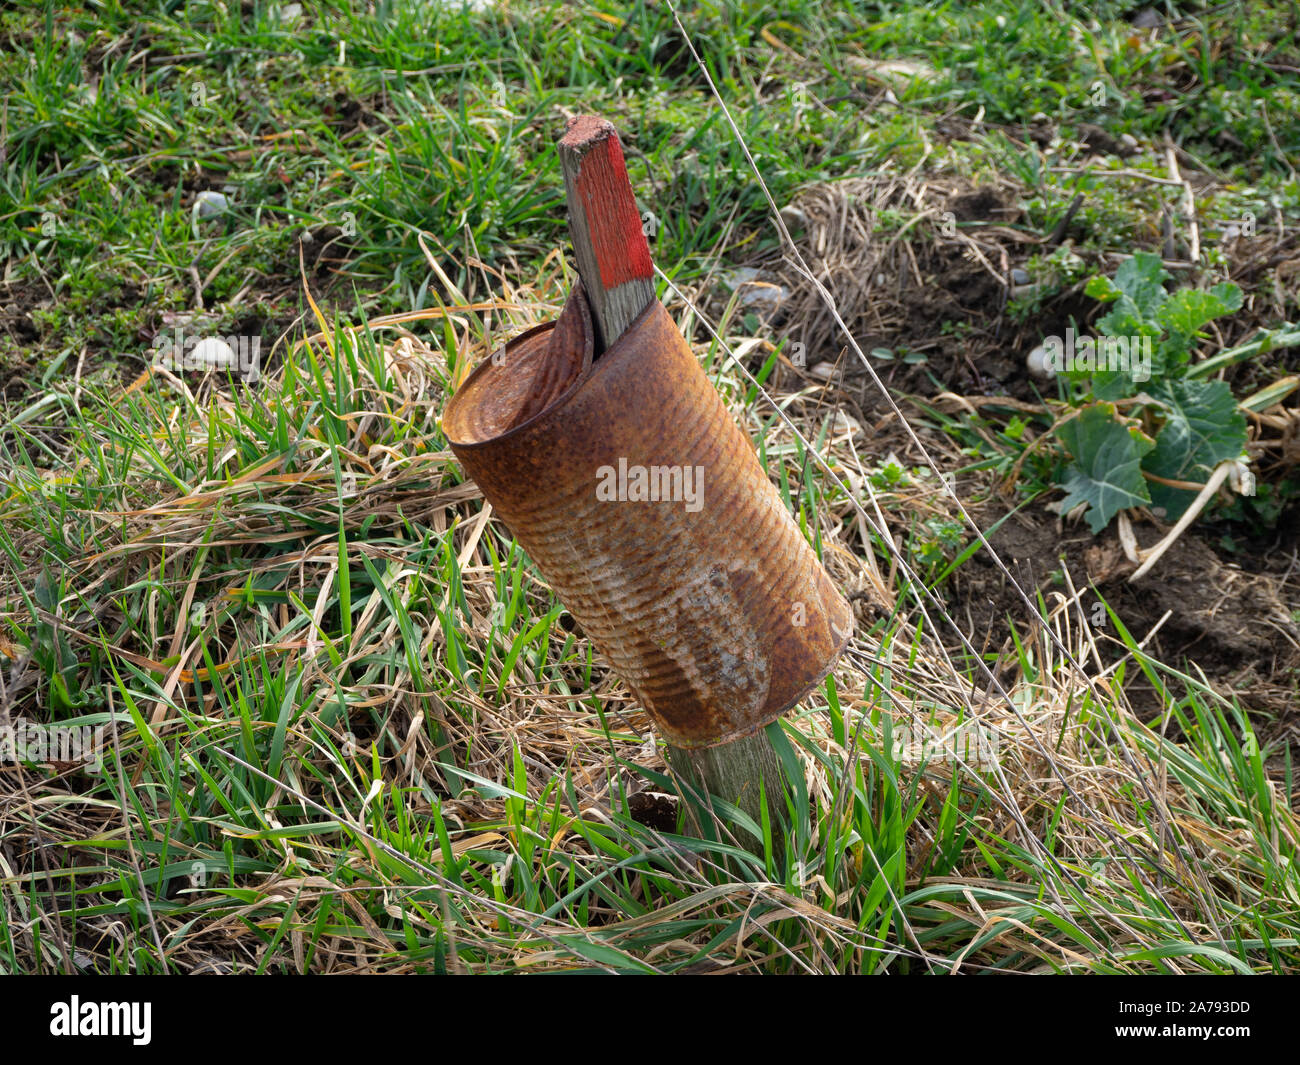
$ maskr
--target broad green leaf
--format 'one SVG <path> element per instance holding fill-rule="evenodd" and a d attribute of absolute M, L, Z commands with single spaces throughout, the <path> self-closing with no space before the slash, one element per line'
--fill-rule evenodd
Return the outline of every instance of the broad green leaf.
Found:
<path fill-rule="evenodd" d="M 1110 302 L 1119 298 L 1123 293 L 1110 278 L 1103 276 L 1094 276 L 1086 283 L 1084 291 L 1086 295 L 1099 302 Z"/>
<path fill-rule="evenodd" d="M 1117 268 L 1113 281 L 1114 286 L 1133 303 L 1136 313 L 1143 318 L 1152 320 L 1167 297 L 1162 284 L 1172 276 L 1164 269 L 1160 256 L 1147 252 L 1140 252 L 1124 262 Z"/>
<path fill-rule="evenodd" d="M 1109 313 L 1096 322 L 1097 338 L 1128 338 L 1130 346 L 1134 339 L 1151 338 L 1152 354 L 1149 370 L 1151 379 L 1158 379 L 1166 372 L 1166 362 L 1163 354 L 1162 327 L 1155 321 L 1141 316 L 1134 301 L 1123 295 Z M 1134 395 L 1142 389 L 1144 382 L 1137 382 L 1130 374 L 1120 380 L 1115 374 L 1101 373 L 1094 376 L 1093 387 L 1094 393 L 1098 399 L 1116 399 Z"/>
<path fill-rule="evenodd" d="M 1180 289 L 1168 297 L 1156 314 L 1156 319 L 1169 334 L 1165 346 L 1167 355 L 1178 363 L 1186 363 L 1191 343 L 1203 326 L 1215 318 L 1240 309 L 1242 302 L 1241 290 L 1233 283 L 1222 283 L 1207 291 L 1187 288 Z"/>
<path fill-rule="evenodd" d="M 1114 336 L 1147 335 L 1158 336 L 1161 330 L 1154 322 L 1143 317 L 1135 304 L 1129 297 L 1122 295 L 1108 313 L 1097 321 L 1096 327 L 1099 334 Z"/>
<path fill-rule="evenodd" d="M 1150 336 L 1150 331 L 1134 320 L 1133 326 L 1124 331 L 1108 332 L 1097 335 L 1090 389 L 1095 399 L 1112 401 L 1136 395 L 1162 372 L 1159 343 Z"/>
<path fill-rule="evenodd" d="M 1102 402 L 1084 408 L 1079 416 L 1061 426 L 1057 433 L 1073 459 L 1064 472 L 1063 485 L 1067 493 L 1061 507 L 1062 513 L 1067 513 L 1081 503 L 1088 503 L 1086 515 L 1091 532 L 1100 533 L 1118 511 L 1127 507 L 1147 504 L 1151 501 L 1139 468 L 1142 458 L 1155 443 L 1135 426 L 1131 426 L 1118 418 L 1113 404 Z"/>
<path fill-rule="evenodd" d="M 1247 434 L 1246 420 L 1225 381 L 1186 381 L 1164 382 L 1151 390 L 1152 397 L 1164 408 L 1166 420 L 1156 437 L 1156 447 L 1143 459 L 1142 468 L 1151 474 L 1167 479 L 1203 484 L 1221 461 L 1238 457 L 1245 449 Z M 1149 488 L 1153 507 L 1163 507 L 1168 520 L 1177 520 L 1196 497 L 1193 491 L 1151 482 Z"/>

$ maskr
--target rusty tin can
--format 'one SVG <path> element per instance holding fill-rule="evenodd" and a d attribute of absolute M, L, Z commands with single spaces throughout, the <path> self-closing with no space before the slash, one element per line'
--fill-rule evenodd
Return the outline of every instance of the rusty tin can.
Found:
<path fill-rule="evenodd" d="M 683 748 L 712 747 L 752 733 L 791 709 L 829 672 L 851 633 L 852 615 L 760 464 L 749 439 L 736 425 L 665 308 L 654 300 L 606 352 L 593 361 L 593 328 L 586 299 L 578 285 L 557 321 L 524 332 L 469 376 L 447 406 L 442 425 L 454 453 L 587 634 L 631 690 L 669 744 Z"/>

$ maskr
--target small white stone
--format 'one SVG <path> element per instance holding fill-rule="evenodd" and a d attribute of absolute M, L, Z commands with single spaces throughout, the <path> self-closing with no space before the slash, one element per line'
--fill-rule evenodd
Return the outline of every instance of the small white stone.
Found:
<path fill-rule="evenodd" d="M 228 208 L 228 200 L 222 193 L 210 190 L 206 190 L 199 193 L 196 198 L 194 210 L 198 218 L 203 219 L 215 217 L 225 212 Z"/>
<path fill-rule="evenodd" d="M 1043 346 L 1037 346 L 1029 354 L 1026 361 L 1029 373 L 1033 376 L 1043 380 L 1051 380 L 1055 375 L 1055 370 L 1047 364 L 1047 352 Z"/>
<path fill-rule="evenodd" d="M 806 214 L 799 208 L 792 205 L 788 205 L 780 209 L 780 216 L 787 227 L 791 229 L 806 229 L 808 224 Z"/>
<path fill-rule="evenodd" d="M 763 274 L 751 267 L 741 267 L 723 274 L 721 279 L 726 286 L 736 293 L 740 307 L 760 313 L 773 314 L 789 297 L 789 292 L 785 287 L 766 280 Z"/>
<path fill-rule="evenodd" d="M 818 363 L 809 370 L 809 375 L 819 380 L 828 381 L 835 375 L 835 363 L 828 361 L 823 361 Z"/>

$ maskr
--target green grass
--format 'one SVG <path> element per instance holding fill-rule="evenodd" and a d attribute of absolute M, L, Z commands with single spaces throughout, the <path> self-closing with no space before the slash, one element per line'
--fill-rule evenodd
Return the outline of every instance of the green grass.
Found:
<path fill-rule="evenodd" d="M 341 3 L 311 4 L 298 20 L 279 22 L 275 4 L 257 3 L 250 17 L 218 4 L 107 4 L 80 9 L 41 5 L 0 15 L 0 28 L 17 44 L 0 59 L 0 74 L 11 87 L 0 189 L 0 252 L 15 265 L 9 279 L 43 302 L 33 351 L 4 353 L 60 367 L 87 345 L 97 365 L 139 365 L 140 335 L 156 328 L 156 312 L 204 303 L 228 319 L 249 312 L 278 322 L 299 312 L 289 293 L 297 268 L 296 236 L 304 227 L 333 236 L 330 266 L 344 271 L 343 301 L 355 284 L 376 313 L 427 305 L 423 261 L 412 236 L 421 229 L 459 257 L 528 268 L 564 238 L 562 200 L 553 143 L 565 112 L 594 109 L 614 117 L 631 147 L 630 170 L 643 206 L 657 216 L 655 256 L 672 277 L 705 272 L 715 256 L 773 242 L 764 207 L 738 146 L 693 66 L 665 6 L 584 5 L 536 4 L 478 13 L 439 3 L 381 5 L 372 18 Z M 705 2 L 686 18 L 778 202 L 806 182 L 867 172 L 889 158 L 905 168 L 943 145 L 942 123 L 982 121 L 983 127 L 944 149 L 963 170 L 999 169 L 1027 183 L 1031 224 L 1049 226 L 1079 190 L 1090 194 L 1080 217 L 1098 247 L 1122 248 L 1141 231 L 1159 190 L 1082 175 L 1063 186 L 1023 137 L 1034 116 L 1047 116 L 1067 138 L 1089 122 L 1157 144 L 1166 133 L 1226 183 L 1250 186 L 1223 208 L 1296 211 L 1300 190 L 1289 161 L 1298 150 L 1296 36 L 1287 5 L 1228 5 L 1151 41 L 1115 17 L 1134 5 L 1104 5 L 1090 25 L 1039 3 L 917 6 L 799 3 L 772 20 L 761 4 Z M 913 59 L 931 73 L 894 82 L 900 103 L 863 105 L 882 85 L 860 60 Z M 229 217 L 191 226 L 195 193 L 225 187 L 235 200 Z M 474 280 L 466 265 L 455 283 Z"/>
<path fill-rule="evenodd" d="M 567 111 L 601 110 L 621 126 L 637 195 L 659 222 L 652 250 L 666 275 L 684 284 L 776 241 L 761 192 L 664 5 L 540 4 L 479 13 L 435 4 L 317 5 L 286 27 L 270 5 L 106 4 L 0 13 L 0 75 L 10 87 L 0 188 L 0 254 L 32 331 L 0 340 L 13 381 L 0 414 L 0 651 L 10 718 L 105 729 L 104 769 L 0 765 L 0 783 L 22 812 L 3 831 L 18 864 L 0 867 L 0 967 L 9 972 L 374 971 L 1295 972 L 1300 966 L 1300 898 L 1289 756 L 1257 741 L 1251 718 L 1193 674 L 1153 661 L 1119 623 L 1108 648 L 1128 656 L 1091 687 L 1072 666 L 1095 651 L 1079 597 L 1015 620 L 1026 636 L 1011 648 L 952 651 L 930 589 L 965 559 L 961 529 L 933 480 L 848 451 L 814 398 L 780 397 L 829 472 L 712 343 L 700 354 L 836 577 L 874 604 L 837 674 L 770 735 L 797 782 L 788 848 L 736 810 L 696 810 L 704 839 L 687 832 L 686 796 L 673 824 L 643 824 L 646 795 L 678 795 L 640 713 L 499 522 L 486 523 L 438 428 L 445 397 L 498 332 L 549 316 L 572 274 L 551 252 L 567 243 L 553 142 Z M 1069 135 L 1085 122 L 1159 144 L 1166 133 L 1222 179 L 1225 210 L 1296 210 L 1297 40 L 1286 4 L 1197 15 L 1157 43 L 1130 44 L 1124 4 L 1100 5 L 1094 27 L 1050 4 L 864 5 L 794 1 L 774 18 L 764 4 L 701 3 L 684 18 L 778 204 L 806 183 L 932 160 L 971 177 L 1009 173 L 1027 189 L 1027 228 L 1046 232 L 1078 191 L 1089 193 L 1078 251 L 1130 250 L 1159 206 L 1159 186 L 1086 175 L 1065 184 L 1024 132 L 1040 111 Z M 209 333 L 287 333 L 257 386 L 192 373 L 138 377 L 165 314 L 203 312 Z M 995 767 L 919 756 L 893 742 L 902 728 L 930 737 L 975 718 L 999 739 Z M 882 84 L 853 59 L 913 58 L 934 73 L 893 87 L 899 105 L 863 106 Z M 1138 673 L 1165 695 L 1159 715 L 1143 724 L 1124 702 L 1124 681 Z M 193 195 L 229 186 L 229 214 L 196 222 Z M 306 227 L 306 281 L 321 314 L 305 305 L 297 236 Z M 854 517 L 874 500 L 895 536 Z M 985 124 L 945 143 L 946 122 Z M 1086 272 L 1058 261 L 1063 286 Z"/>
<path fill-rule="evenodd" d="M 5 877 L 5 968 L 54 971 L 81 963 L 102 971 L 552 969 L 673 970 L 725 966 L 773 971 L 1288 971 L 1297 965 L 1296 827 L 1243 713 L 1188 677 L 1175 677 L 1128 642 L 1134 667 L 1170 693 L 1166 718 L 1185 738 L 1176 745 L 1126 712 L 1121 697 L 1098 703 L 1046 639 L 1017 647 L 1011 699 L 1023 718 L 989 704 L 978 719 L 1000 738 L 998 769 L 911 758 L 890 744 L 893 729 L 937 727 L 971 711 L 975 662 L 945 671 L 931 635 L 904 599 L 860 641 L 848 665 L 773 738 L 798 772 L 789 849 L 773 848 L 763 826 L 704 815 L 707 839 L 637 823 L 629 805 L 636 790 L 676 791 L 628 719 L 631 708 L 499 525 L 486 526 L 468 556 L 476 509 L 437 433 L 436 415 L 458 355 L 437 347 L 406 361 L 369 331 L 337 331 L 287 354 L 275 378 L 193 403 L 156 378 L 126 397 L 88 395 L 67 410 L 72 476 L 53 479 L 16 453 L 0 541 L 10 577 L 4 646 L 32 654 L 26 670 L 43 719 L 107 729 L 103 775 L 25 769 L 18 781 L 40 835 L 58 843 L 47 863 Z M 816 471 L 803 494 L 823 510 L 845 508 Z M 1083 655 L 1066 610 L 1046 622 Z M 760 856 L 740 848 L 742 827 L 770 843 Z M 777 463 L 797 473 L 807 459 L 799 444 Z"/>

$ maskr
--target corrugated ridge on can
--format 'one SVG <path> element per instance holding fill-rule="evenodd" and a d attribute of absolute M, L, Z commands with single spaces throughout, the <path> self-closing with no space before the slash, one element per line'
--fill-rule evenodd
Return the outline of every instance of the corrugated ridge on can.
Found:
<path fill-rule="evenodd" d="M 478 366 L 449 403 L 442 424 L 455 455 L 588 635 L 645 708 L 668 743 L 685 748 L 714 746 L 750 734 L 790 709 L 826 675 L 848 639 L 853 617 L 759 463 L 749 440 L 734 422 L 666 310 L 655 300 L 598 360 L 591 357 L 593 328 L 580 285 L 556 321 L 531 330 L 507 344 L 503 358 Z M 633 482 L 668 488 L 670 499 L 639 500 Z"/>

